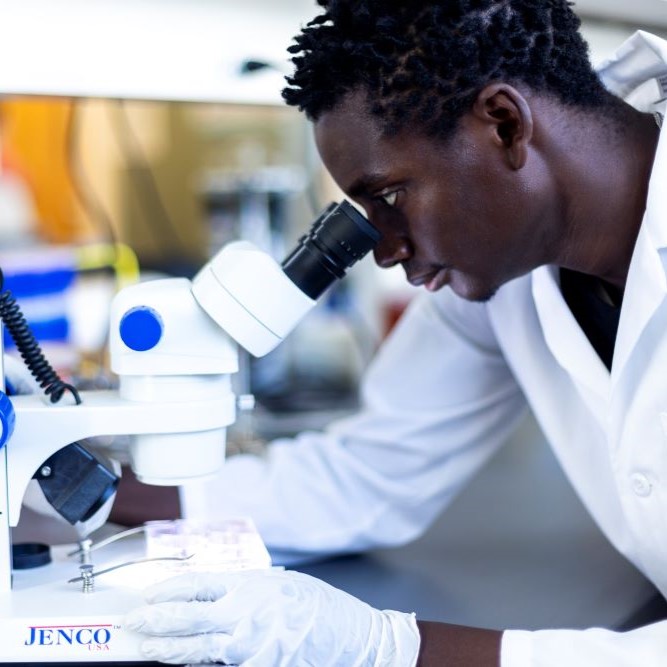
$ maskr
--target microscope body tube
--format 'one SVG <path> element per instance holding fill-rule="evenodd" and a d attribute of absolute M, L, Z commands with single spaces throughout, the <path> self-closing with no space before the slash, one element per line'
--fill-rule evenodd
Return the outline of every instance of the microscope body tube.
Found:
<path fill-rule="evenodd" d="M 200 419 L 170 433 L 159 430 L 132 435 L 130 446 L 130 463 L 138 479 L 143 482 L 158 485 L 175 485 L 215 474 L 224 462 L 227 426 L 235 421 L 236 398 L 231 387 L 231 375 L 239 370 L 236 344 L 199 306 L 193 297 L 189 280 L 176 278 L 146 282 L 124 289 L 115 297 L 111 311 L 110 344 L 111 370 L 119 376 L 119 400 L 136 405 L 170 407 L 174 414 L 196 411 L 198 406 L 207 406 L 215 411 L 216 427 L 212 428 Z"/>
<path fill-rule="evenodd" d="M 259 357 L 265 355 L 277 346 L 303 317 L 315 306 L 316 302 L 299 289 L 285 274 L 279 264 L 267 254 L 248 242 L 238 241 L 226 245 L 193 279 L 192 293 L 199 304 L 223 330 L 253 355 Z"/>

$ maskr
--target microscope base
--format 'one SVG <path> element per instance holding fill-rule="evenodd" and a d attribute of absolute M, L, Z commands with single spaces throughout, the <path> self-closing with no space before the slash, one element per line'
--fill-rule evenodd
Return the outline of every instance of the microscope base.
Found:
<path fill-rule="evenodd" d="M 83 594 L 81 584 L 66 583 L 70 579 L 79 576 L 78 564 L 66 556 L 73 546 L 52 547 L 53 563 L 31 570 L 16 571 L 13 576 L 13 591 L 0 595 L 0 663 L 32 664 L 132 663 L 149 664 L 142 660 L 139 652 L 140 636 L 122 629 L 122 619 L 129 610 L 144 604 L 139 590 L 104 583 L 103 579 L 97 581 L 93 592 Z M 128 552 L 122 555 L 118 562 L 135 557 Z"/>

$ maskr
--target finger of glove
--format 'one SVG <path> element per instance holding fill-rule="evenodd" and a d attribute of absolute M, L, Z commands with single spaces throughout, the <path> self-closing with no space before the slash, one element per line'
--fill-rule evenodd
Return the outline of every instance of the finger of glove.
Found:
<path fill-rule="evenodd" d="M 140 647 L 142 654 L 148 659 L 172 664 L 201 663 L 218 663 L 235 664 L 227 661 L 227 647 L 230 640 L 229 636 L 222 634 L 206 634 L 197 636 L 161 638 L 150 638 L 143 642 Z"/>
<path fill-rule="evenodd" d="M 214 603 L 206 602 L 165 602 L 141 607 L 133 610 L 126 615 L 124 623 L 128 629 L 138 632 L 160 636 L 176 636 L 210 632 L 227 632 L 233 628 L 232 619 L 218 618 L 214 611 Z"/>
<path fill-rule="evenodd" d="M 144 590 L 144 598 L 150 603 L 172 601 L 214 601 L 222 597 L 230 590 L 249 577 L 258 575 L 259 571 L 246 571 L 238 573 L 190 573 L 178 576 L 153 585 Z"/>

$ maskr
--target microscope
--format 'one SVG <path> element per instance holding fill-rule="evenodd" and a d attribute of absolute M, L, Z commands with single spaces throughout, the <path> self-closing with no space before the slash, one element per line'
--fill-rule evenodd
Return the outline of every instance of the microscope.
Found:
<path fill-rule="evenodd" d="M 118 480 L 112 471 L 77 443 L 95 436 L 129 435 L 129 461 L 139 481 L 156 485 L 180 485 L 213 476 L 224 463 L 226 428 L 235 421 L 237 401 L 230 378 L 238 370 L 237 343 L 257 357 L 266 354 L 281 342 L 316 303 L 317 299 L 354 264 L 372 249 L 380 238 L 378 231 L 350 203 L 330 204 L 281 264 L 245 240 L 228 243 L 191 281 L 179 278 L 149 281 L 125 288 L 116 295 L 111 307 L 109 346 L 112 372 L 118 376 L 118 390 L 80 392 L 60 383 L 58 395 L 71 388 L 77 402 L 59 400 L 49 403 L 39 394 L 0 397 L 0 663 L 32 663 L 141 662 L 136 636 L 122 629 L 123 614 L 142 603 L 139 590 L 114 585 L 92 586 L 93 564 L 62 559 L 33 568 L 12 562 L 11 527 L 18 523 L 26 487 L 32 479 L 37 479 L 49 503 L 71 523 L 89 518 L 113 495 Z M 30 564 L 39 565 L 41 553 L 20 554 Z M 82 580 L 83 586 L 72 585 L 71 580 Z"/>

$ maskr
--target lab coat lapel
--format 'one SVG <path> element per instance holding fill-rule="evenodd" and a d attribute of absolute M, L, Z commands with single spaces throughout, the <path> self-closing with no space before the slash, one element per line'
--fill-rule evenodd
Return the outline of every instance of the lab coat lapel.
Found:
<path fill-rule="evenodd" d="M 656 311 L 667 295 L 667 281 L 665 275 L 665 265 L 667 265 L 667 133 L 663 127 L 656 154 L 648 191 L 646 213 L 638 237 L 629 269 L 614 355 L 612 370 L 612 385 L 618 381 L 643 331 Z"/>
<path fill-rule="evenodd" d="M 556 266 L 543 266 L 532 272 L 532 286 L 533 296 L 545 340 L 556 360 L 577 383 L 591 391 L 596 397 L 595 406 L 596 412 L 602 405 L 600 399 L 606 402 L 609 391 L 609 373 L 576 321 L 560 292 L 559 282 L 556 277 Z"/>
<path fill-rule="evenodd" d="M 663 127 L 656 154 L 648 191 L 646 212 L 633 255 L 627 279 L 623 306 L 618 330 L 611 376 L 612 386 L 616 386 L 637 344 L 642 333 L 666 295 L 665 267 L 667 263 L 667 155 L 667 133 Z M 640 110 L 665 113 L 667 94 L 667 51 L 664 40 L 639 30 L 618 50 L 614 56 L 599 68 L 599 75 L 607 88 Z"/>

